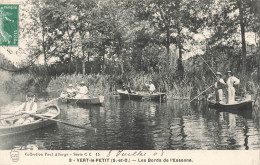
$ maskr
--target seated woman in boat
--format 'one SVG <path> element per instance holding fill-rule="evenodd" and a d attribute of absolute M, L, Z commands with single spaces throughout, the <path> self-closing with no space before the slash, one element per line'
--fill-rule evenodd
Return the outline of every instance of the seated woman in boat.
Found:
<path fill-rule="evenodd" d="M 15 114 L 17 114 L 15 115 L 20 114 L 24 112 L 28 114 L 23 114 L 16 122 L 15 120 L 14 124 L 20 125 L 18 124 L 27 124 L 33 122 L 35 120 L 34 117 L 30 116 L 29 114 L 35 114 L 37 111 L 37 103 L 34 102 L 35 98 L 35 95 L 33 93 L 29 92 L 26 96 L 26 102 L 24 103 L 16 109 Z"/>
<path fill-rule="evenodd" d="M 61 98 L 67 98 L 68 96 L 68 94 L 66 90 L 63 90 L 60 95 Z"/>
<path fill-rule="evenodd" d="M 223 95 L 223 89 L 225 88 L 226 84 L 223 79 L 222 76 L 223 75 L 219 72 L 216 73 L 217 78 L 217 82 L 215 84 L 216 102 L 217 103 L 222 103 Z"/>
<path fill-rule="evenodd" d="M 81 85 L 76 88 L 78 89 L 77 92 L 78 92 L 76 96 L 76 98 L 81 98 L 85 97 L 83 98 L 87 97 L 88 92 L 88 88 L 86 86 L 84 81 L 83 81 L 79 84 Z"/>
<path fill-rule="evenodd" d="M 76 94 L 77 90 L 74 89 L 72 84 L 69 84 L 68 88 L 66 90 L 67 94 L 69 98 L 76 96 Z"/>
<path fill-rule="evenodd" d="M 152 80 L 150 80 L 148 85 L 147 83 L 146 85 L 148 88 L 149 93 L 152 94 L 155 90 L 156 89 L 153 83 L 152 84 Z"/>
<path fill-rule="evenodd" d="M 226 82 L 227 88 L 228 97 L 227 98 L 227 104 L 231 104 L 235 102 L 235 90 L 234 85 L 238 85 L 240 82 L 240 80 L 234 76 L 233 75 L 231 71 L 227 71 L 227 73 L 228 77 Z"/>

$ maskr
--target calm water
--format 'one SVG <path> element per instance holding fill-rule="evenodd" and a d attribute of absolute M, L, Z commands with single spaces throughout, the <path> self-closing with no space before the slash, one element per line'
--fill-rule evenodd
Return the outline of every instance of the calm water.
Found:
<path fill-rule="evenodd" d="M 88 150 L 127 149 L 129 150 L 134 149 L 177 150 L 218 150 L 227 149 L 252 150 L 260 149 L 260 130 L 259 121 L 260 117 L 253 111 L 246 112 L 243 114 L 237 114 L 225 112 L 218 112 L 213 109 L 209 109 L 205 102 L 191 104 L 187 101 L 168 101 L 167 103 L 143 102 L 121 100 L 116 96 L 106 97 L 106 102 L 104 107 L 94 106 L 79 106 L 73 103 L 69 104 L 58 102 L 61 110 L 60 119 L 77 125 L 86 126 L 86 130 L 76 128 L 58 123 L 42 129 L 22 134 L 0 138 L 0 149 L 7 149 L 18 148 L 22 149 L 59 150 Z M 16 101 L 1 107 L 2 112 L 21 103 Z"/>

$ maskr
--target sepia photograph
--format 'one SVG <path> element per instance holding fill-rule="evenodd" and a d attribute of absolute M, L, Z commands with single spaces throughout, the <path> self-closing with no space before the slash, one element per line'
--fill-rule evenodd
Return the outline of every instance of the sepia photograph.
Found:
<path fill-rule="evenodd" d="M 260 150 L 260 4 L 260 0 L 54 0 L 0 0 L 0 150 L 9 154 L 11 162 L 18 162 L 18 155 L 29 156 L 41 156 L 41 150 L 46 152 L 42 156 L 55 156 L 49 151 L 61 151 L 56 155 L 65 157 L 67 162 L 91 162 L 90 159 L 75 159 L 71 158 L 80 156 L 81 152 L 66 155 L 66 151 L 84 151 L 84 156 L 91 155 L 86 151 L 93 151 L 96 157 L 106 151 L 106 156 L 151 156 L 146 159 L 131 159 L 113 160 L 109 158 L 100 160 L 93 159 L 92 163 L 103 161 L 129 163 L 163 162 L 164 159 L 152 159 L 153 156 L 164 155 L 164 151 L 196 151 L 222 150 L 227 151 Z M 186 157 L 165 159 L 165 162 L 190 164 L 195 161 L 186 152 Z"/>

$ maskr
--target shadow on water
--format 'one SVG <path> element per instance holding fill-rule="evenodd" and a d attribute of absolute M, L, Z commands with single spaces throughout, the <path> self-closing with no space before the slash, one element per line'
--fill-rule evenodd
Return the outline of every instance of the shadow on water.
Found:
<path fill-rule="evenodd" d="M 135 150 L 144 149 L 149 150 L 154 149 L 159 150 L 163 149 L 174 150 L 225 150 L 229 149 L 233 150 L 237 149 L 242 150 L 260 149 L 260 144 L 259 117 L 252 112 L 223 112 L 208 108 L 205 102 L 195 102 L 190 104 L 188 101 L 169 101 L 165 103 L 150 102 L 148 101 L 143 102 L 124 100 L 112 96 L 105 98 L 105 106 L 90 106 L 64 103 L 60 101 L 58 104 L 61 110 L 60 120 L 86 127 L 86 130 L 79 129 L 58 123 L 40 130 L 22 134 L 18 137 L 11 139 L 6 138 L 7 143 L 0 145 L 0 149 L 10 149 L 19 146 L 28 147 L 37 146 L 38 149 L 49 149 L 62 150 L 73 149 L 77 150 L 122 149 Z"/>

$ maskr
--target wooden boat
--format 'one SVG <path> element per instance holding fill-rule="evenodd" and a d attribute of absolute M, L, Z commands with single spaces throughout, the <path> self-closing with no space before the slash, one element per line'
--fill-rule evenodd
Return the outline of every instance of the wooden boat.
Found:
<path fill-rule="evenodd" d="M 0 125 L 0 136 L 3 136 L 17 134 L 27 132 L 45 127 L 56 122 L 51 120 L 39 118 L 35 118 L 36 120 L 30 123 L 26 124 L 16 125 L 10 123 L 14 123 L 13 122 L 21 117 L 21 115 L 20 115 L 5 119 L 11 124 L 6 125 Z M 58 117 L 60 113 L 60 110 L 58 106 L 53 105 L 44 108 L 39 111 L 41 112 L 36 114 L 53 119 Z"/>
<path fill-rule="evenodd" d="M 78 104 L 82 104 L 95 105 L 102 105 L 104 102 L 104 96 L 92 97 L 87 96 L 81 97 L 77 98 L 79 97 L 68 97 L 68 95 L 69 94 L 65 93 L 62 92 L 60 96 L 61 97 L 63 101 L 67 101 L 67 103 L 71 103 L 74 102 Z"/>
<path fill-rule="evenodd" d="M 252 110 L 252 102 L 251 95 L 247 95 L 246 97 L 237 96 L 235 99 L 235 102 L 231 104 L 221 103 L 216 103 L 215 94 L 210 94 L 207 99 L 207 100 L 209 107 L 211 107 L 215 109 L 222 110 Z M 222 99 L 225 100 L 225 98 Z"/>
<path fill-rule="evenodd" d="M 104 102 L 104 96 L 99 96 L 99 97 L 83 98 L 64 98 L 67 100 L 67 104 L 68 103 L 74 102 L 78 104 L 82 104 L 97 105 L 102 105 Z"/>
<path fill-rule="evenodd" d="M 139 92 L 137 91 L 129 93 L 127 90 L 122 90 L 121 89 L 117 90 L 117 91 L 122 99 L 139 100 L 141 101 L 148 100 L 161 102 L 165 102 L 166 100 L 166 94 L 164 93 L 159 93 L 159 92 L 151 94 L 147 92 L 143 92 L 141 91 Z"/>

